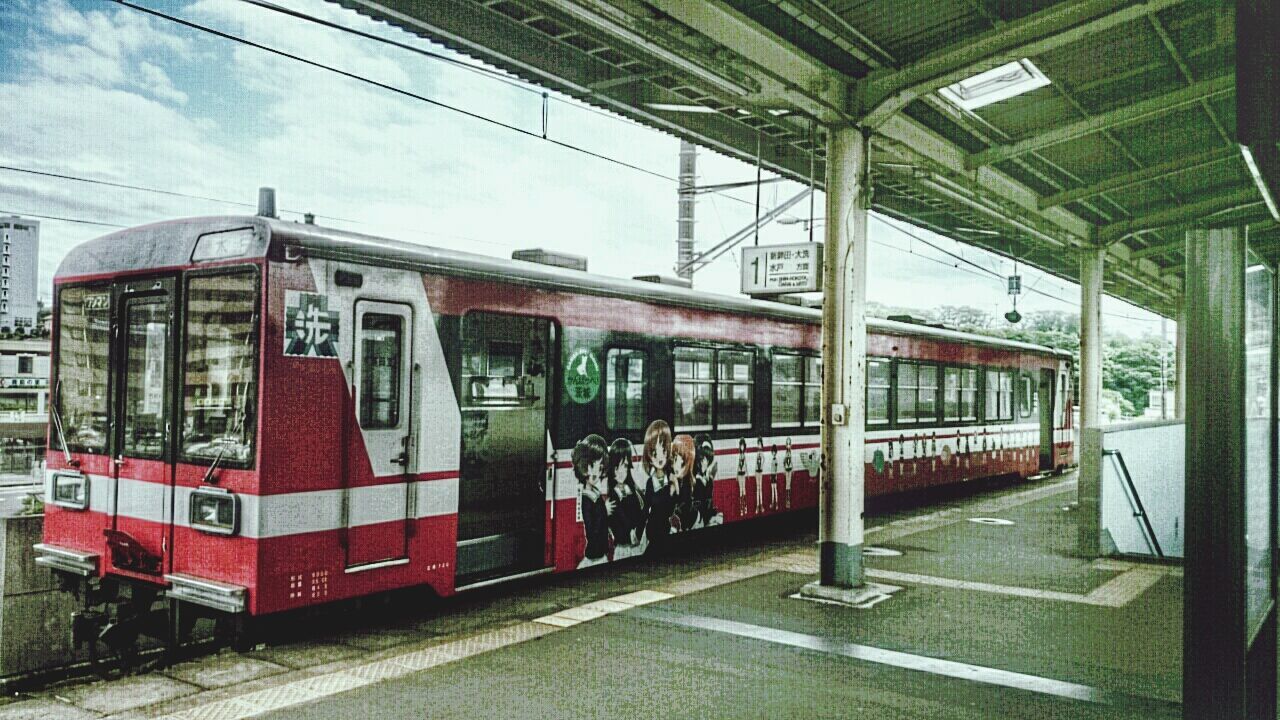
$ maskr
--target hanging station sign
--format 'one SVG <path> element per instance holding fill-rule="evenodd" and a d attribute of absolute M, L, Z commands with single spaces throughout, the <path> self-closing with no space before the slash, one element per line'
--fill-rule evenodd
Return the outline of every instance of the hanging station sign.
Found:
<path fill-rule="evenodd" d="M 805 242 L 797 244 L 757 246 L 744 247 L 741 268 L 741 291 L 748 295 L 772 295 L 792 293 L 815 292 L 822 290 L 822 244 Z"/>

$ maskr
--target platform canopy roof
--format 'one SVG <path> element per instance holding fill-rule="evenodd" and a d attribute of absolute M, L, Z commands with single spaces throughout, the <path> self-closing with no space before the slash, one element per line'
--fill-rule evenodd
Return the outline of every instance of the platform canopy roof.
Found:
<path fill-rule="evenodd" d="M 1268 254 L 1280 252 L 1280 232 L 1235 140 L 1235 20 L 1233 3 L 1201 0 L 390 0 L 338 0 L 342 4 L 443 44 L 534 82 L 748 162 L 759 156 L 765 167 L 806 183 L 812 171 L 822 186 L 825 127 L 853 123 L 873 131 L 873 205 L 878 211 L 1074 280 L 1079 276 L 1078 246 L 1108 244 L 1107 293 L 1171 316 L 1181 297 L 1184 231 L 1195 224 L 1249 223 L 1253 246 Z"/>

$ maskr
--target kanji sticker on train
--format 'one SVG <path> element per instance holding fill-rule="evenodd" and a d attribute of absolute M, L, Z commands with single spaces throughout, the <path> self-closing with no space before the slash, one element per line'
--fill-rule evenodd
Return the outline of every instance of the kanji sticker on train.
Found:
<path fill-rule="evenodd" d="M 600 382 L 600 365 L 593 352 L 586 348 L 580 348 L 571 355 L 566 365 L 564 377 L 565 390 L 571 400 L 579 404 L 585 404 L 594 399 L 598 393 Z"/>
<path fill-rule="evenodd" d="M 328 308 L 328 297 L 321 294 L 289 290 L 286 294 L 284 355 L 300 357 L 337 357 L 337 347 L 340 331 L 340 312 Z"/>

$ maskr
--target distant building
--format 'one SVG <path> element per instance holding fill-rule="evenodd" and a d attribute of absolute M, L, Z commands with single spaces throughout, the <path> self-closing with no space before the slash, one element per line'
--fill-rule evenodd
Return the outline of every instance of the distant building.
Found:
<path fill-rule="evenodd" d="M 0 217 L 0 333 L 29 334 L 37 328 L 38 312 L 37 302 L 39 253 L 39 222 L 15 216 Z"/>
<path fill-rule="evenodd" d="M 43 338 L 24 339 L 0 339 L 0 475 L 29 472 L 44 454 L 46 435 L 50 366 L 50 340 Z"/>

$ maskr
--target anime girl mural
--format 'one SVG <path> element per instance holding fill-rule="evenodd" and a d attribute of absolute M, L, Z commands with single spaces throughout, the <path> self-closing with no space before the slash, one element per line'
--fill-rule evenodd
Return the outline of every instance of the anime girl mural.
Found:
<path fill-rule="evenodd" d="M 794 466 L 792 451 L 792 441 L 791 437 L 787 437 L 785 444 L 785 454 L 783 462 L 783 468 L 785 475 L 785 508 L 790 510 L 792 502 L 792 478 Z"/>
<path fill-rule="evenodd" d="M 763 512 L 764 508 L 763 494 L 764 466 L 765 449 L 762 437 L 757 437 L 757 444 L 755 470 L 755 513 Z"/>
<path fill-rule="evenodd" d="M 571 459 L 574 473 L 580 484 L 579 507 L 585 535 L 584 556 L 578 567 L 585 567 L 609 561 L 609 516 L 616 509 L 608 498 L 604 474 L 604 463 L 607 453 L 605 441 L 600 435 L 592 434 L 577 442 L 572 452 Z"/>
<path fill-rule="evenodd" d="M 778 488 L 781 478 L 779 471 L 778 444 L 772 444 L 771 461 L 771 472 L 769 485 L 770 491 L 770 508 L 775 511 L 779 509 L 779 495 Z"/>
<path fill-rule="evenodd" d="M 633 477 L 633 466 L 634 448 L 626 438 L 618 438 L 609 445 L 606 458 L 605 473 L 609 500 L 614 504 L 614 511 L 610 516 L 610 530 L 614 540 L 614 559 L 640 554 L 646 547 L 644 505 L 642 494 Z"/>
<path fill-rule="evenodd" d="M 696 458 L 696 450 L 693 438 L 686 434 L 674 436 L 670 461 L 671 477 L 677 488 L 675 515 L 677 523 L 672 525 L 674 531 L 687 530 L 692 528 L 697 520 L 697 513 L 693 498 L 694 473 Z"/>
<path fill-rule="evenodd" d="M 693 480 L 693 503 L 696 514 L 696 526 L 706 527 L 723 523 L 723 514 L 714 507 L 713 496 L 713 485 L 719 470 L 713 443 L 708 435 L 703 434 L 695 437 L 695 454 Z"/>
<path fill-rule="evenodd" d="M 739 443 L 739 450 L 737 470 L 736 476 L 739 490 L 739 517 L 746 516 L 747 512 L 746 487 L 747 465 L 747 443 L 745 438 L 740 438 Z"/>
<path fill-rule="evenodd" d="M 646 538 L 650 548 L 658 548 L 679 522 L 675 514 L 675 507 L 678 500 L 678 489 L 671 472 L 670 462 L 672 451 L 672 432 L 665 420 L 655 420 L 646 429 L 642 464 L 647 476 L 644 499 L 647 510 L 646 527 Z"/>

